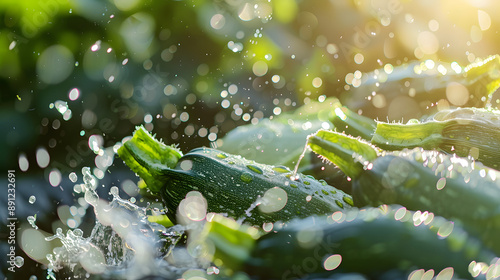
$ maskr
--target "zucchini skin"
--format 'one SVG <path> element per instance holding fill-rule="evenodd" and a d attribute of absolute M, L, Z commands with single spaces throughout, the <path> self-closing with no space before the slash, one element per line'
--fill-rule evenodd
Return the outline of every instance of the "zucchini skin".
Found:
<path fill-rule="evenodd" d="M 384 154 L 371 162 L 358 177 L 353 180 L 353 196 L 357 206 L 388 204 L 400 204 L 412 210 L 430 211 L 451 220 L 459 221 L 463 224 L 467 231 L 481 238 L 485 245 L 500 255 L 500 194 L 500 172 L 484 166 L 480 163 L 453 155 L 448 155 L 434 151 L 426 151 L 421 148 Z"/>
<path fill-rule="evenodd" d="M 312 217 L 302 220 L 291 221 L 286 227 L 258 238 L 249 257 L 243 264 L 243 270 L 249 274 L 259 276 L 263 279 L 301 279 L 307 275 L 323 276 L 334 273 L 345 273 L 354 272 L 361 273 L 372 279 L 384 279 L 384 272 L 395 269 L 404 271 L 406 275 L 416 269 L 434 269 L 436 273 L 448 267 L 453 267 L 456 276 L 467 279 L 472 278 L 468 270 L 469 264 L 473 261 L 489 263 L 495 256 L 492 252 L 483 248 L 482 244 L 455 225 L 450 235 L 442 237 L 437 234 L 438 230 L 452 223 L 441 217 L 426 213 L 418 212 L 419 216 L 428 215 L 425 221 L 415 222 L 416 213 L 397 205 L 389 206 L 385 205 L 379 208 L 353 209 L 336 216 L 338 220 L 334 220 L 330 217 Z M 332 271 L 326 271 L 324 267 L 325 258 L 339 254 L 342 258 L 339 266 Z M 306 235 L 316 237 L 316 242 L 305 243 L 298 241 Z"/>
<path fill-rule="evenodd" d="M 377 123 L 377 128 L 371 140 L 372 143 L 385 150 L 396 150 L 406 148 L 421 147 L 425 149 L 438 149 L 447 153 L 455 153 L 460 156 L 465 157 L 470 154 L 477 160 L 481 161 L 485 165 L 497 169 L 500 167 L 500 152 L 498 148 L 500 139 L 500 111 L 493 109 L 471 108 L 459 108 L 455 109 L 443 110 L 430 117 L 422 122 L 405 124 L 397 123 Z"/>
<path fill-rule="evenodd" d="M 446 92 L 450 83 L 460 84 L 468 90 L 469 96 L 465 104 L 452 104 L 457 106 L 476 107 L 483 107 L 487 105 L 493 105 L 490 99 L 492 94 L 500 85 L 500 81 L 496 73 L 500 68 L 500 55 L 493 55 L 464 67 L 446 63 L 436 62 L 436 67 L 428 68 L 425 62 L 414 62 L 395 67 L 390 74 L 386 74 L 385 69 L 379 69 L 369 73 L 363 73 L 360 87 L 353 87 L 341 95 L 340 101 L 352 110 L 362 110 L 364 115 L 373 118 L 395 120 L 417 118 L 429 113 L 432 105 L 442 99 L 448 99 Z M 378 95 L 382 95 L 388 105 L 399 98 L 408 108 L 393 115 L 389 114 L 389 105 L 381 108 L 375 106 L 371 99 L 373 91 Z M 439 72 L 437 63 L 447 69 L 446 76 Z"/>
<path fill-rule="evenodd" d="M 190 191 L 198 191 L 207 199 L 207 212 L 225 213 L 229 216 L 260 227 L 265 222 L 286 221 L 296 217 L 306 217 L 314 214 L 319 215 L 323 214 L 328 215 L 341 210 L 351 208 L 353 203 L 351 196 L 309 176 L 298 174 L 298 180 L 290 180 L 292 172 L 284 167 L 278 167 L 256 163 L 239 156 L 231 155 L 211 148 L 197 148 L 184 155 L 179 161 L 174 169 L 164 169 L 162 174 L 164 184 L 161 193 L 164 202 L 168 209 L 167 215 L 171 220 L 176 221 L 175 214 L 180 203 Z M 286 203 L 281 209 L 277 208 L 272 211 L 266 210 L 256 203 L 260 197 L 265 197 L 266 192 L 271 189 L 277 190 L 279 194 L 286 193 Z M 281 203 L 281 204 L 285 196 L 281 196 Z"/>

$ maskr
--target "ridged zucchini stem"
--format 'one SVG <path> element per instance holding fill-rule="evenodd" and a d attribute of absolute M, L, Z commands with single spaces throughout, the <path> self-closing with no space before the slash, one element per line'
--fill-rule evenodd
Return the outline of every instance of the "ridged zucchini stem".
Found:
<path fill-rule="evenodd" d="M 154 193 L 160 192 L 163 182 L 159 180 L 162 170 L 174 168 L 179 160 L 182 156 L 182 152 L 174 146 L 168 146 L 154 138 L 144 127 L 140 126 L 135 131 L 132 138 L 124 143 L 118 150 L 117 153 L 130 169 L 139 175 L 145 182 L 150 190 Z"/>
<path fill-rule="evenodd" d="M 320 130 L 317 132 L 309 136 L 307 145 L 315 152 L 336 165 L 348 176 L 352 178 L 357 178 L 362 171 L 364 166 L 378 157 L 378 149 L 370 144 L 359 139 L 343 134 L 331 131 L 324 130 Z"/>
<path fill-rule="evenodd" d="M 377 124 L 373 119 L 360 115 L 350 110 L 346 106 L 334 108 L 334 116 L 332 122 L 337 130 L 338 131 L 345 131 L 345 133 L 356 137 L 358 136 L 364 139 L 369 140 L 373 135 L 376 128 Z"/>
<path fill-rule="evenodd" d="M 443 130 L 446 125 L 446 122 L 438 122 L 417 123 L 410 123 L 406 124 L 398 123 L 390 123 L 378 122 L 375 132 L 371 140 L 372 143 L 378 147 L 388 150 L 399 150 L 405 148 L 421 147 L 425 149 L 432 149 L 438 147 L 441 143 L 443 139 Z"/>

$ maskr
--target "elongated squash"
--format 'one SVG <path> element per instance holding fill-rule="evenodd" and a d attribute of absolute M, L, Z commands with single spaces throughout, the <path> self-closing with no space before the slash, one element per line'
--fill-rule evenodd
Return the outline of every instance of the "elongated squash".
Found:
<path fill-rule="evenodd" d="M 397 150 L 405 148 L 421 147 L 425 149 L 438 149 L 448 153 L 455 153 L 460 156 L 465 157 L 469 155 L 480 161 L 487 166 L 499 169 L 500 165 L 500 111 L 492 109 L 468 108 L 458 108 L 440 111 L 423 122 L 410 122 L 406 124 L 396 123 L 387 123 L 379 122 L 371 142 L 381 148 L 388 150 Z"/>
<path fill-rule="evenodd" d="M 388 204 L 400 204 L 412 210 L 430 211 L 446 218 L 461 222 L 467 230 L 481 238 L 485 244 L 500 254 L 500 181 L 500 172 L 466 158 L 445 154 L 435 151 L 426 151 L 421 148 L 417 148 L 395 152 L 385 152 L 361 140 L 331 131 L 319 131 L 309 138 L 309 148 L 336 164 L 353 180 L 353 198 L 357 206 Z"/>
<path fill-rule="evenodd" d="M 240 156 L 231 155 L 214 149 L 206 148 L 194 149 L 180 158 L 175 167 L 163 164 L 164 160 L 160 154 L 152 154 L 148 151 L 164 150 L 164 144 L 153 139 L 151 135 L 139 129 L 134 135 L 131 141 L 125 142 L 118 152 L 123 158 L 126 164 L 136 169 L 148 186 L 152 185 L 155 191 L 159 188 L 165 204 L 169 210 L 167 214 L 172 221 L 176 221 L 176 212 L 181 202 L 190 191 L 199 191 L 207 199 L 207 212 L 225 213 L 230 216 L 248 223 L 261 226 L 265 222 L 285 221 L 297 217 L 305 217 L 315 214 L 323 214 L 328 215 L 343 209 L 351 208 L 353 203 L 351 196 L 310 176 L 300 174 L 292 178 L 292 171 L 285 167 L 267 165 L 248 160 Z M 142 170 L 152 170 L 155 172 L 146 172 Z"/>
<path fill-rule="evenodd" d="M 484 267 L 488 266 L 495 256 L 492 252 L 484 248 L 478 240 L 470 236 L 461 228 L 452 222 L 428 212 L 413 212 L 397 205 L 384 205 L 378 208 L 353 209 L 335 213 L 327 218 L 315 216 L 304 219 L 295 219 L 282 228 L 276 228 L 271 232 L 264 235 L 258 233 L 254 228 L 240 227 L 233 221 L 217 216 L 205 227 L 207 240 L 215 246 L 214 262 L 222 263 L 221 271 L 226 268 L 235 271 L 241 270 L 258 279 L 311 279 L 327 277 L 333 274 L 355 272 L 364 274 L 370 279 L 386 279 L 386 272 L 392 270 L 400 271 L 405 280 L 414 269 L 434 270 L 437 275 L 441 270 L 450 271 L 460 278 L 470 279 L 481 274 L 469 269 L 476 263 L 484 262 Z"/>
<path fill-rule="evenodd" d="M 373 118 L 396 120 L 415 118 L 431 113 L 438 101 L 443 100 L 454 106 L 483 107 L 489 104 L 494 106 L 496 102 L 491 102 L 492 95 L 500 86 L 500 55 L 493 55 L 462 68 L 456 62 L 446 63 L 431 61 L 406 63 L 398 66 L 386 65 L 382 68 L 369 73 L 363 73 L 359 79 L 357 85 L 352 87 L 341 95 L 340 101 L 352 110 L 362 110 L 364 115 Z"/>

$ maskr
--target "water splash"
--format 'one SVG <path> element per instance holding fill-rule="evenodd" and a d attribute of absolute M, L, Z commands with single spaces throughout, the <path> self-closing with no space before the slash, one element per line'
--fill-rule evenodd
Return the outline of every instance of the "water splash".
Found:
<path fill-rule="evenodd" d="M 84 196 L 86 201 L 93 207 L 96 218 L 96 223 L 89 237 L 84 237 L 84 232 L 80 229 L 68 230 L 65 235 L 62 229 L 58 228 L 55 235 L 45 238 L 47 242 L 58 238 L 63 245 L 54 249 L 52 253 L 45 256 L 49 262 L 48 271 L 60 272 L 68 270 L 75 277 L 87 278 L 91 274 L 100 274 L 102 278 L 117 279 L 137 279 L 148 276 L 156 275 L 172 279 L 180 278 L 184 272 L 190 269 L 199 269 L 203 267 L 195 261 L 180 261 L 178 256 L 174 257 L 171 256 L 173 249 L 182 239 L 187 227 L 181 225 L 177 225 L 167 228 L 159 224 L 148 221 L 148 214 L 151 210 L 137 205 L 127 200 L 120 198 L 118 188 L 111 188 L 110 193 L 113 197 L 111 202 L 100 199 L 95 190 L 98 184 L 97 180 L 90 172 L 90 168 L 84 167 L 82 171 Z M 174 248 L 178 251 L 183 248 Z"/>

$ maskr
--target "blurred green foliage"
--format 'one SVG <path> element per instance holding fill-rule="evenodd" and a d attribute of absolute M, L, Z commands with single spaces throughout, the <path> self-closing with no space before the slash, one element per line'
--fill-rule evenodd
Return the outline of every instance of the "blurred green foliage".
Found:
<path fill-rule="evenodd" d="M 170 143 L 179 143 L 184 150 L 203 145 L 218 146 L 223 135 L 240 124 L 257 123 L 262 118 L 280 114 L 324 95 L 339 96 L 349 92 L 352 77 L 390 64 L 395 66 L 415 60 L 456 61 L 462 66 L 495 52 L 495 37 L 500 21 L 488 13 L 500 5 L 495 1 L 470 2 L 445 0 L 440 2 L 400 0 L 354 1 L 290 0 L 184 0 L 180 1 L 100 0 L 33 0 L 17 1 L 8 0 L 0 2 L 0 126 L 7 136 L 1 139 L 2 156 L 1 167 L 17 168 L 19 155 L 25 155 L 31 168 L 37 168 L 36 151 L 41 148 L 47 149 L 51 157 L 48 169 L 66 167 L 67 171 L 91 164 L 95 157 L 88 145 L 90 135 L 98 135 L 103 139 L 99 144 L 103 148 L 112 146 L 133 131 L 136 125 L 142 124 Z M 68 105 L 59 109 L 55 105 L 58 100 Z M 79 90 L 76 97 L 69 94 L 73 89 Z"/>

